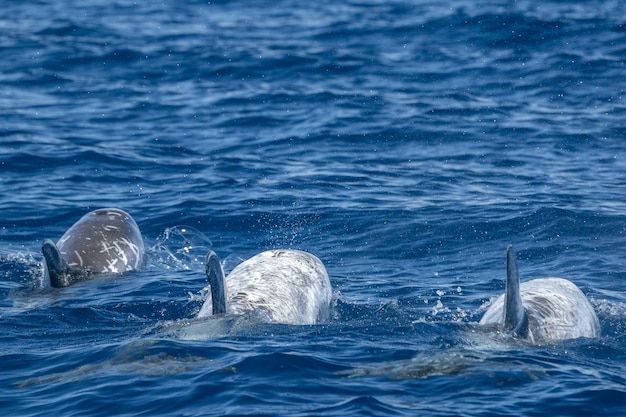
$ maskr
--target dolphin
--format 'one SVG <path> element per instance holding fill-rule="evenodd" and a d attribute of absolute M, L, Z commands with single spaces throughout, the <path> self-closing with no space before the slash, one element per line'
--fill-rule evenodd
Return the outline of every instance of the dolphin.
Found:
<path fill-rule="evenodd" d="M 288 324 L 314 324 L 324 319 L 329 313 L 332 296 L 331 284 L 326 270 L 322 262 L 312 254 L 296 250 L 270 250 L 258 254 L 235 267 L 226 278 L 218 257 L 213 251 L 209 251 L 206 258 L 206 271 L 211 291 L 198 314 L 198 318 L 221 314 L 242 314 L 252 311 L 261 312 L 269 322 Z"/>
<path fill-rule="evenodd" d="M 43 240 L 42 249 L 47 273 L 51 286 L 56 288 L 68 286 L 76 282 L 92 278 L 98 274 L 119 274 L 142 269 L 145 265 L 145 247 L 141 233 L 134 219 L 126 212 L 117 208 L 105 208 L 89 212 L 69 228 L 56 244 L 50 239 Z"/>
<path fill-rule="evenodd" d="M 478 325 L 494 327 L 534 344 L 539 344 L 561 340 L 579 338 L 594 338 L 600 336 L 600 324 L 597 316 L 591 304 L 579 288 L 569 280 L 553 277 L 534 279 L 520 284 L 516 258 L 512 246 L 507 247 L 507 274 L 505 294 L 497 298 L 487 310 Z"/>

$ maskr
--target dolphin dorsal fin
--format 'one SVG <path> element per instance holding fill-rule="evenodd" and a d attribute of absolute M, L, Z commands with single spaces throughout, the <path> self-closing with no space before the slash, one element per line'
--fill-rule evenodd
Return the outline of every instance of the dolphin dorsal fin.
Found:
<path fill-rule="evenodd" d="M 71 268 L 67 263 L 56 244 L 51 239 L 45 239 L 42 243 L 42 251 L 51 286 L 54 288 L 60 288 L 68 286 L 77 281 L 82 279 L 86 279 L 90 277 L 90 272 L 87 270 Z"/>
<path fill-rule="evenodd" d="M 226 298 L 225 279 L 223 269 L 218 256 L 211 250 L 209 250 L 206 257 L 205 266 L 206 274 L 211 288 L 212 306 L 212 313 L 213 315 L 226 313 Z"/>
<path fill-rule="evenodd" d="M 507 274 L 505 295 L 504 304 L 504 317 L 503 321 L 504 329 L 515 333 L 521 336 L 525 337 L 528 331 L 528 320 L 522 302 L 520 290 L 520 282 L 518 272 L 516 257 L 512 245 L 507 246 Z"/>

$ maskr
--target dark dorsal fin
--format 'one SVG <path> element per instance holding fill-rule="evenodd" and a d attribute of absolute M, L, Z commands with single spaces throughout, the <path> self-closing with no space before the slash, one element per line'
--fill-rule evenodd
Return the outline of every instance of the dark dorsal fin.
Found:
<path fill-rule="evenodd" d="M 518 272 L 516 257 L 511 244 L 507 248 L 507 272 L 506 287 L 504 303 L 504 317 L 503 324 L 505 330 L 512 331 L 520 336 L 525 337 L 528 332 L 528 320 L 522 302 L 520 290 L 520 282 Z"/>
<path fill-rule="evenodd" d="M 42 244 L 42 251 L 45 261 L 51 286 L 57 288 L 65 287 L 70 285 L 75 282 L 89 277 L 90 273 L 86 270 L 74 269 L 70 268 L 70 267 L 62 256 L 57 246 L 49 239 L 45 239 Z"/>
<path fill-rule="evenodd" d="M 211 288 L 212 304 L 212 313 L 213 315 L 226 313 L 226 305 L 225 282 L 224 273 L 219 259 L 215 252 L 209 250 L 209 251 L 206 257 L 205 268 L 207 277 Z"/>

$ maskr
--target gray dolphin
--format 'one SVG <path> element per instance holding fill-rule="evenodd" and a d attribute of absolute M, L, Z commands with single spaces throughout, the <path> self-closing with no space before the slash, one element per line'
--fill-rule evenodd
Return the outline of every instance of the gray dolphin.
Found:
<path fill-rule="evenodd" d="M 553 341 L 583 337 L 590 338 L 598 337 L 600 333 L 600 324 L 597 316 L 591 304 L 579 288 L 569 280 L 552 277 L 535 279 L 520 284 L 516 259 L 512 246 L 507 247 L 507 274 L 505 294 L 496 299 L 483 316 L 478 324 L 486 326 L 494 326 L 501 330 L 511 333 L 532 343 L 538 344 Z"/>
<path fill-rule="evenodd" d="M 56 244 L 50 239 L 43 240 L 42 247 L 46 268 L 52 287 L 65 287 L 75 282 L 92 278 L 95 274 L 118 274 L 141 269 L 145 266 L 145 247 L 141 233 L 134 219 L 125 211 L 115 208 L 105 208 L 96 210 L 86 214 L 69 228 Z"/>
<path fill-rule="evenodd" d="M 314 324 L 328 315 L 332 298 L 332 289 L 327 272 L 322 262 L 310 253 L 294 250 L 269 250 L 256 255 L 240 264 L 225 278 L 221 264 L 217 256 L 212 250 L 206 256 L 206 272 L 211 290 L 197 317 L 205 317 L 218 314 L 243 314 L 250 311 L 260 312 L 271 322 L 287 324 Z"/>

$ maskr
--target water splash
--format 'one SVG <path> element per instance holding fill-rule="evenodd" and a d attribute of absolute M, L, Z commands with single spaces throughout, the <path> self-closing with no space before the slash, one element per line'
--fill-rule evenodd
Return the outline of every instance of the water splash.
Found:
<path fill-rule="evenodd" d="M 204 267 L 205 258 L 208 251 L 213 246 L 211 240 L 203 233 L 192 227 L 180 225 L 165 229 L 157 239 L 157 243 L 150 250 L 150 259 L 159 266 L 166 269 L 183 270 L 202 270 Z"/>

